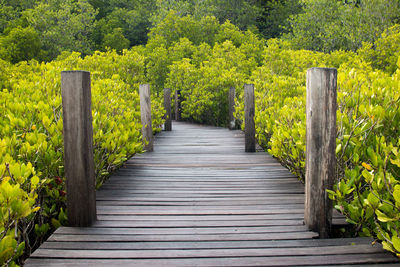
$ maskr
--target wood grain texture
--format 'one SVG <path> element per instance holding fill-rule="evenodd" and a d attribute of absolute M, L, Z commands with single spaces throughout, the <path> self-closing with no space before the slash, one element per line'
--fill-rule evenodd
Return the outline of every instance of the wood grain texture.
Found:
<path fill-rule="evenodd" d="M 177 121 L 181 121 L 181 91 L 178 89 L 176 89 L 175 92 L 175 120 Z"/>
<path fill-rule="evenodd" d="M 321 236 L 326 237 L 329 235 L 332 217 L 332 202 L 329 198 L 326 190 L 332 188 L 336 174 L 336 122 L 337 94 L 336 90 L 337 84 L 337 70 L 326 68 L 312 68 L 307 71 L 307 96 L 306 113 L 307 117 L 306 124 L 306 186 L 305 215 L 305 222 L 311 230 L 319 232 Z"/>
<path fill-rule="evenodd" d="M 27 261 L 26 266 L 288 266 L 311 265 L 320 266 L 345 264 L 366 265 L 373 263 L 390 264 L 398 260 L 383 251 L 379 245 L 372 246 L 369 238 L 317 239 L 318 234 L 307 229 L 303 222 L 304 210 L 304 186 L 274 159 L 265 152 L 247 153 L 243 152 L 244 134 L 240 131 L 172 121 L 174 132 L 163 131 L 156 136 L 154 152 L 137 155 L 131 159 L 107 181 L 97 193 L 98 219 L 90 228 L 60 227 Z"/>
<path fill-rule="evenodd" d="M 171 89 L 167 88 L 165 88 L 164 91 L 164 103 L 165 115 L 165 119 L 164 130 L 167 131 L 171 131 L 172 129 L 172 123 L 171 104 Z"/>
<path fill-rule="evenodd" d="M 228 105 L 229 119 L 228 123 L 229 129 L 233 130 L 234 129 L 236 128 L 236 122 L 234 114 L 235 112 L 235 87 L 230 87 L 229 91 L 228 100 Z"/>
<path fill-rule="evenodd" d="M 140 104 L 141 117 L 142 127 L 142 131 L 144 146 L 144 150 L 150 152 L 154 151 L 153 150 L 153 133 L 152 129 L 151 108 L 151 99 L 150 85 L 148 84 L 143 84 L 139 86 Z"/>
<path fill-rule="evenodd" d="M 67 194 L 67 207 L 69 224 L 72 226 L 90 226 L 96 219 L 95 170 L 94 172 L 93 143 L 92 114 L 91 109 L 91 96 L 90 73 L 83 71 L 63 71 L 61 75 L 62 98 L 63 108 L 63 126 L 64 148 L 64 157 Z"/>
<path fill-rule="evenodd" d="M 255 123 L 254 119 L 255 111 L 254 84 L 245 84 L 244 87 L 244 97 L 245 105 L 244 103 L 245 109 L 244 107 L 245 119 L 245 152 L 254 152 L 256 151 L 255 128 Z"/>

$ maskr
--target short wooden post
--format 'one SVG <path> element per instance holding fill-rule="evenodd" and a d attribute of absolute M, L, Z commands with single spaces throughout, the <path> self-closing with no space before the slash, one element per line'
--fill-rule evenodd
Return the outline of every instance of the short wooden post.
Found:
<path fill-rule="evenodd" d="M 305 218 L 305 223 L 310 229 L 319 233 L 321 238 L 328 237 L 330 230 L 332 218 L 332 202 L 328 197 L 326 190 L 332 188 L 336 173 L 336 121 L 337 99 L 337 70 L 329 68 L 312 68 L 307 71 L 307 94 L 306 113 L 307 117 L 306 122 L 306 155 Z"/>
<path fill-rule="evenodd" d="M 144 150 L 148 151 L 149 152 L 153 151 L 153 134 L 152 130 L 151 107 L 150 88 L 149 84 L 142 84 L 139 86 L 140 104 L 141 117 L 142 127 L 142 131 L 144 146 Z"/>
<path fill-rule="evenodd" d="M 164 108 L 166 113 L 165 114 L 165 122 L 164 127 L 165 131 L 170 131 L 172 130 L 172 126 L 171 107 L 171 89 L 167 88 L 165 88 L 164 91 Z"/>
<path fill-rule="evenodd" d="M 64 168 L 66 180 L 67 202 L 67 212 L 69 225 L 75 227 L 83 227 L 90 226 L 96 219 L 96 214 L 95 175 L 93 153 L 93 132 L 92 125 L 90 73 L 83 71 L 62 71 L 61 76 L 62 99 L 63 111 L 63 126 L 64 148 Z"/>
<path fill-rule="evenodd" d="M 229 95 L 228 99 L 229 107 L 229 129 L 235 129 L 236 124 L 234 115 L 235 109 L 235 87 L 231 87 L 229 90 Z"/>
<path fill-rule="evenodd" d="M 255 136 L 255 123 L 254 121 L 255 109 L 254 88 L 254 84 L 245 84 L 244 86 L 244 90 L 245 112 L 245 152 L 255 152 L 256 145 Z"/>
<path fill-rule="evenodd" d="M 176 121 L 180 121 L 181 119 L 181 90 L 178 90 L 178 88 L 175 92 L 175 119 Z"/>

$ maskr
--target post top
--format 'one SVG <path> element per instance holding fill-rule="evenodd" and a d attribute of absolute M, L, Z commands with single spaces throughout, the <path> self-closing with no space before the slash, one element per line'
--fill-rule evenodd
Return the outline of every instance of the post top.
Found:
<path fill-rule="evenodd" d="M 313 68 L 309 68 L 308 71 L 318 70 L 323 71 L 337 71 L 337 69 L 335 68 L 317 67 L 311 67 Z"/>
<path fill-rule="evenodd" d="M 89 71 L 79 70 L 70 70 L 66 71 L 61 71 L 61 73 L 86 73 L 90 74 L 90 72 Z"/>

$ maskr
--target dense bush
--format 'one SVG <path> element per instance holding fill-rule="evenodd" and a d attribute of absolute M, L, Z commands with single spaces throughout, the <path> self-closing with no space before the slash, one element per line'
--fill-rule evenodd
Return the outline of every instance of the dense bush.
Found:
<path fill-rule="evenodd" d="M 8 67 L 8 84 L 4 85 L 1 92 L 0 117 L 0 227 L 1 234 L 0 247 L 0 263 L 5 264 L 17 260 L 24 252 L 24 247 L 27 254 L 45 238 L 49 231 L 66 222 L 64 201 L 66 196 L 64 180 L 61 95 L 60 72 L 64 70 L 74 70 L 83 69 L 91 71 L 95 169 L 98 188 L 112 171 L 119 167 L 127 158 L 142 150 L 140 114 L 138 90 L 139 83 L 144 83 L 144 56 L 132 49 L 119 56 L 116 52 L 96 53 L 92 56 L 82 59 L 78 53 L 64 54 L 57 60 L 46 64 L 31 61 Z M 153 97 L 152 102 L 154 110 L 152 115 L 154 130 L 158 131 L 162 121 L 163 110 L 158 97 Z"/>
<path fill-rule="evenodd" d="M 338 66 L 338 77 L 337 146 L 338 172 L 337 183 L 330 195 L 335 201 L 335 207 L 344 214 L 349 222 L 355 225 L 355 229 L 358 234 L 372 236 L 382 241 L 384 248 L 399 254 L 400 206 L 399 199 L 399 152 L 400 116 L 399 69 L 393 75 L 371 67 L 371 62 L 366 61 L 360 56 L 350 52 L 337 52 L 329 54 L 287 49 L 284 44 L 270 42 L 265 52 L 265 64 L 254 71 L 250 81 L 256 86 L 256 131 L 259 142 L 295 174 L 304 180 L 305 168 L 305 85 L 307 68 L 315 66 Z M 240 104 L 237 115 L 242 116 L 243 108 Z M 374 53 L 384 53 L 381 49 Z M 389 39 L 384 34 L 383 39 Z M 378 45 L 383 40 L 377 40 Z"/>

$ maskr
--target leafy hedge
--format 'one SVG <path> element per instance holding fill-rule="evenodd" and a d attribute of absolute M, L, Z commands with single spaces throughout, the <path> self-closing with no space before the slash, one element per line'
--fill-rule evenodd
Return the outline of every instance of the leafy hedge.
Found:
<path fill-rule="evenodd" d="M 20 257 L 27 254 L 43 240 L 51 230 L 66 222 L 65 209 L 65 183 L 63 164 L 62 116 L 60 72 L 64 70 L 76 70 L 83 69 L 91 71 L 95 169 L 98 188 L 111 172 L 120 166 L 128 158 L 142 150 L 140 113 L 138 89 L 139 83 L 144 83 L 144 57 L 140 48 L 124 52 L 122 56 L 114 52 L 96 53 L 92 56 L 82 59 L 78 53 L 65 53 L 51 63 L 41 64 L 34 61 L 7 67 L 7 75 L 2 84 L 3 88 L 0 92 L 0 221 L 0 265 L 7 264 L 11 266 L 20 261 Z M 155 96 L 152 100 L 153 108 L 153 121 L 154 131 L 159 131 L 162 122 L 163 110 L 160 99 Z"/>
<path fill-rule="evenodd" d="M 400 253 L 400 241 L 399 237 L 400 223 L 400 157 L 399 153 L 400 141 L 400 114 L 399 69 L 392 75 L 371 67 L 371 63 L 354 53 L 338 52 L 325 54 L 307 51 L 284 49 L 285 45 L 277 42 L 270 42 L 264 56 L 266 64 L 254 71 L 250 81 L 256 86 L 256 130 L 259 142 L 273 155 L 303 180 L 305 175 L 305 93 L 306 69 L 315 66 L 338 66 L 338 87 L 337 140 L 338 176 L 334 190 L 330 191 L 330 196 L 335 202 L 335 207 L 347 217 L 347 221 L 354 224 L 356 232 L 361 235 L 372 236 L 382 241 L 384 248 L 398 254 Z M 244 110 L 241 105 L 239 111 Z"/>

